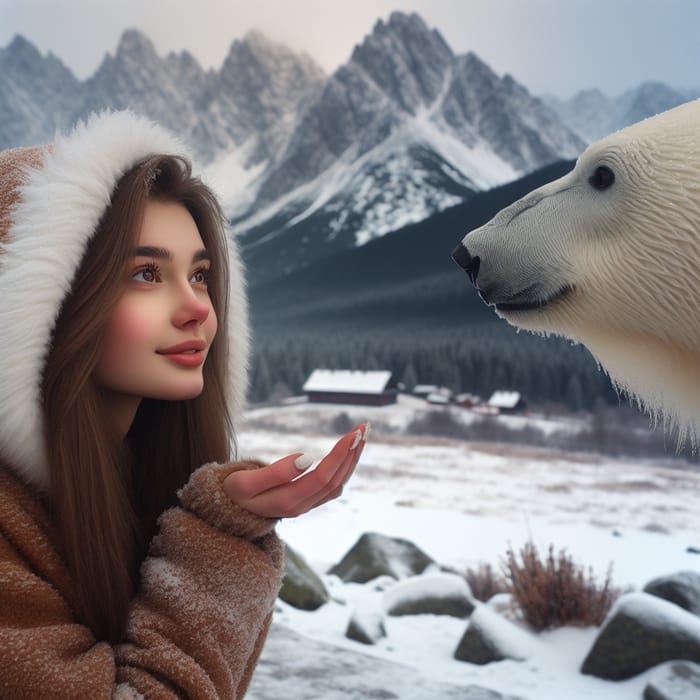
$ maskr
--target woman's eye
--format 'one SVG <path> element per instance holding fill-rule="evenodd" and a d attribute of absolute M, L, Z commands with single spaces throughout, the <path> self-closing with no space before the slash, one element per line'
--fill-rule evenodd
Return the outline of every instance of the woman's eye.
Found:
<path fill-rule="evenodd" d="M 197 284 L 201 285 L 205 285 L 208 283 L 209 275 L 209 269 L 201 268 L 194 272 L 191 278 L 191 282 Z"/>
<path fill-rule="evenodd" d="M 136 271 L 132 276 L 132 280 L 139 282 L 150 283 L 156 283 L 160 281 L 160 277 L 159 270 L 154 266 L 147 266 Z"/>

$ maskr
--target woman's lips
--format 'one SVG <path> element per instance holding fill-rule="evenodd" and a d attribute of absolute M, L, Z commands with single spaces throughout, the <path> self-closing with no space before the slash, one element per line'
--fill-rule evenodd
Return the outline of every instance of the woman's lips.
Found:
<path fill-rule="evenodd" d="M 191 352 L 168 353 L 159 353 L 175 364 L 187 367 L 196 367 L 201 365 L 204 361 L 204 353 L 201 351 L 189 351 Z"/>
<path fill-rule="evenodd" d="M 202 341 L 187 341 L 162 350 L 158 350 L 157 353 L 165 357 L 172 362 L 181 366 L 190 367 L 195 367 L 199 366 L 203 363 L 205 358 L 204 351 L 206 344 Z"/>

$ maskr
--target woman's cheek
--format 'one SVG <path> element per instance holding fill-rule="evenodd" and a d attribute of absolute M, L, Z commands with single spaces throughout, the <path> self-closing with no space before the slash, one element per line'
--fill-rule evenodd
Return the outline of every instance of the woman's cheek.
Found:
<path fill-rule="evenodd" d="M 160 343 L 167 343 L 167 339 L 162 340 L 157 337 L 158 324 L 152 313 L 149 313 L 148 305 L 130 303 L 125 298 L 113 311 L 104 333 L 101 359 L 98 365 L 98 374 L 104 379 L 116 375 L 121 375 L 133 368 L 134 364 L 144 360 L 156 352 Z"/>

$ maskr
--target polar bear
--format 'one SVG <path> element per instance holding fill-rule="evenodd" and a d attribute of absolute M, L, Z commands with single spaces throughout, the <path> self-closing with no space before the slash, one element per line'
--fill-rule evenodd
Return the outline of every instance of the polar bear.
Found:
<path fill-rule="evenodd" d="M 562 335 L 586 346 L 615 382 L 668 427 L 678 427 L 681 439 L 689 437 L 696 446 L 700 431 L 700 99 L 625 128 L 587 147 L 569 174 L 534 191 L 497 214 L 490 222 L 468 233 L 453 252 L 453 258 L 466 271 L 485 302 L 512 325 L 535 332 Z"/>

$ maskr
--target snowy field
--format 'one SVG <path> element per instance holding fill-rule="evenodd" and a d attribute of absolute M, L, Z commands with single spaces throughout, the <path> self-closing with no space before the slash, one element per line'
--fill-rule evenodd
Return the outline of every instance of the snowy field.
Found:
<path fill-rule="evenodd" d="M 479 666 L 455 660 L 452 655 L 468 623 L 453 617 L 422 615 L 386 619 L 387 637 L 371 647 L 344 638 L 348 620 L 356 606 L 378 606 L 382 595 L 372 584 L 346 584 L 324 572 L 343 557 L 365 531 L 410 539 L 440 564 L 461 570 L 487 562 L 499 568 L 507 550 L 531 540 L 545 553 L 550 544 L 563 549 L 603 581 L 611 563 L 614 586 L 639 590 L 652 578 L 682 570 L 700 570 L 700 555 L 689 553 L 687 547 L 700 547 L 700 471 L 639 460 L 629 461 L 509 445 L 464 442 L 406 435 L 406 426 L 427 404 L 402 396 L 399 405 L 379 408 L 300 404 L 250 410 L 246 429 L 238 436 L 241 454 L 271 460 L 299 450 L 320 458 L 335 442 L 329 425 L 344 411 L 355 424 L 369 418 L 374 428 L 357 470 L 340 499 L 298 519 L 281 522 L 279 534 L 321 574 L 333 600 L 315 612 L 300 612 L 279 600 L 273 628 L 248 697 L 254 700 L 372 698 L 489 700 L 500 697 L 530 700 L 640 700 L 651 671 L 624 682 L 609 682 L 578 673 L 598 630 L 566 628 L 539 634 L 526 662 L 505 661 Z M 537 421 L 543 430 L 577 429 L 571 422 Z M 468 411 L 455 409 L 462 420 L 470 420 Z M 516 424 L 531 418 L 506 418 Z"/>

